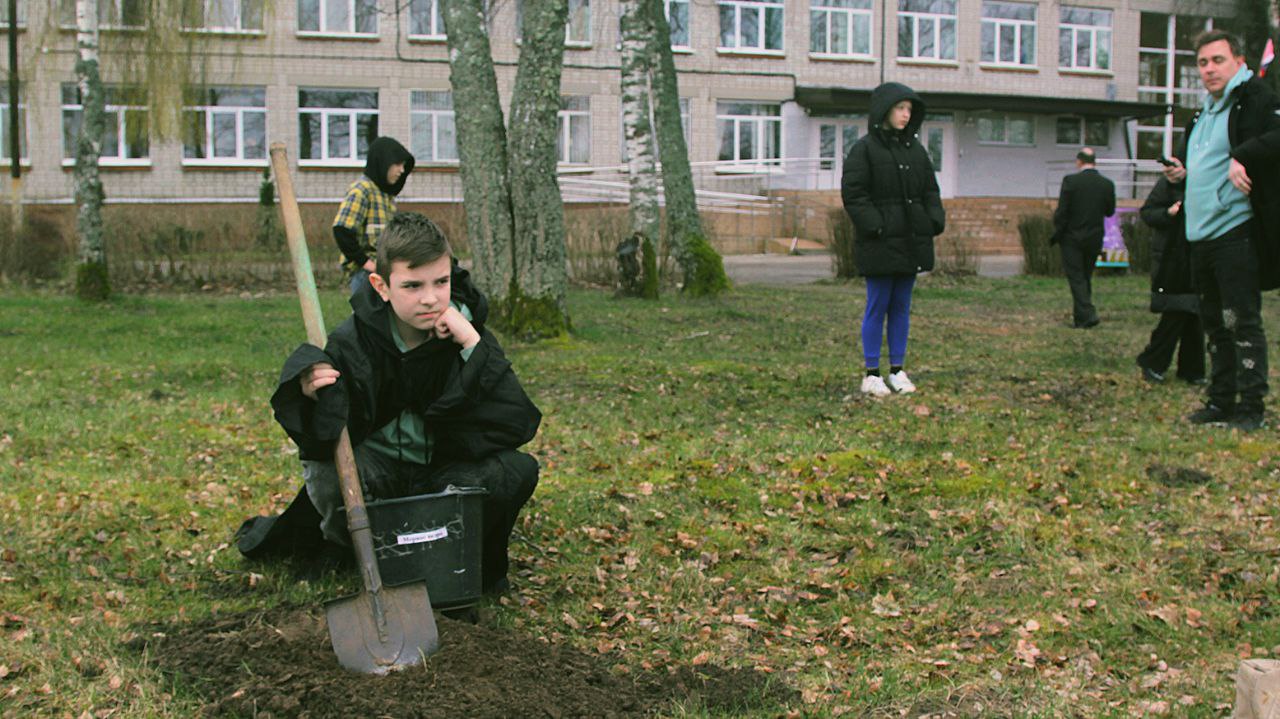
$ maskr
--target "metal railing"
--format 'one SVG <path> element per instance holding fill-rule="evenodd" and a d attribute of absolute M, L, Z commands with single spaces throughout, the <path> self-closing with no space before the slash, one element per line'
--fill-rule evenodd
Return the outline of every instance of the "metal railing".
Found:
<path fill-rule="evenodd" d="M 1117 198 L 1142 199 L 1146 197 L 1163 172 L 1163 166 L 1155 160 L 1099 159 L 1096 164 L 1098 172 L 1115 182 Z M 1077 171 L 1075 162 L 1071 160 L 1055 160 L 1046 162 L 1045 198 L 1058 198 L 1063 177 Z"/>

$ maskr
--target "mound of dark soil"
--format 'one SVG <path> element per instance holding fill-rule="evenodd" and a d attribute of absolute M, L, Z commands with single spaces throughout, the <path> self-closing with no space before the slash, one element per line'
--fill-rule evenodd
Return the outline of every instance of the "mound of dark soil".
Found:
<path fill-rule="evenodd" d="M 206 716 L 300 717 L 394 717 L 398 718 L 459 717 L 639 717 L 660 713 L 675 702 L 729 715 L 755 707 L 779 707 L 795 698 L 795 691 L 751 669 L 731 669 L 713 665 L 685 666 L 639 674 L 618 671 L 619 657 L 597 655 L 504 630 L 439 619 L 442 649 L 423 664 L 380 677 L 350 673 L 340 668 L 330 645 L 323 612 L 316 609 L 288 608 L 220 617 L 189 624 L 141 627 L 131 647 L 148 650 L 149 659 L 178 684 L 206 698 Z"/>

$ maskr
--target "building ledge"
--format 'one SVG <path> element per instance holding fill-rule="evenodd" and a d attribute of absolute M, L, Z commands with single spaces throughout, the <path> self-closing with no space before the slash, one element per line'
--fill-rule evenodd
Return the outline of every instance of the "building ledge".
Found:
<path fill-rule="evenodd" d="M 1145 117 L 1165 114 L 1165 104 L 1128 101 L 1120 101 L 1083 97 L 1058 97 L 1030 94 L 1024 95 L 918 91 L 931 112 L 960 111 L 1000 111 L 1119 118 Z M 795 90 L 795 102 L 817 114 L 866 113 L 870 107 L 871 89 L 859 89 L 840 87 L 797 86 Z"/>

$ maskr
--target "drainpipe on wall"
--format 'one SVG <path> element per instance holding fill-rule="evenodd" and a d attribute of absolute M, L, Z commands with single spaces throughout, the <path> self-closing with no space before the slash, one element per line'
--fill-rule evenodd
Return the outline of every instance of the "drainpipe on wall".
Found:
<path fill-rule="evenodd" d="M 889 0 L 880 0 L 881 5 L 880 42 L 880 84 L 884 83 L 886 79 L 887 50 L 885 46 L 885 34 L 887 6 Z"/>

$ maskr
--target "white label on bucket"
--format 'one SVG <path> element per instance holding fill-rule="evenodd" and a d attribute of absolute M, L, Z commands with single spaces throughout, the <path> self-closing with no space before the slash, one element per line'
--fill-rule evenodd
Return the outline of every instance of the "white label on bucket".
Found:
<path fill-rule="evenodd" d="M 448 529 L 443 527 L 423 532 L 397 535 L 397 544 L 402 545 L 431 542 L 446 538 L 448 535 Z"/>

